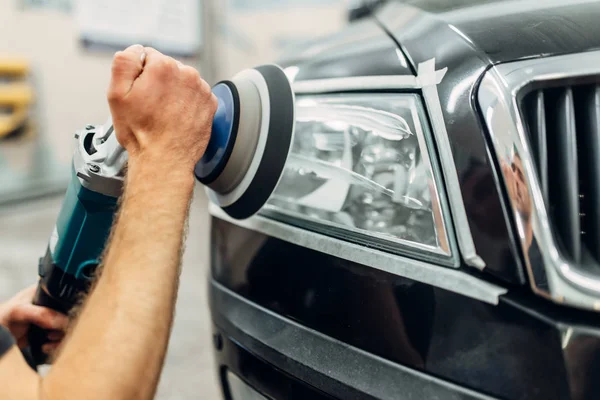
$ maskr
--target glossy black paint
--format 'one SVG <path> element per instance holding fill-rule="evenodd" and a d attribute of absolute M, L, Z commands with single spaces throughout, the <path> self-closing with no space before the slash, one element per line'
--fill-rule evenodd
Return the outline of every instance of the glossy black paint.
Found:
<path fill-rule="evenodd" d="M 213 320 L 222 336 L 234 338 L 235 342 L 254 356 L 300 381 L 305 385 L 340 399 L 369 400 L 375 399 L 395 400 L 399 398 L 459 400 L 495 400 L 489 396 L 408 367 L 388 361 L 296 323 L 280 315 L 273 313 L 224 287 L 213 280 L 208 288 Z M 262 386 L 266 389 L 277 385 L 264 379 Z M 225 360 L 219 365 L 230 369 L 230 364 Z M 276 399 L 291 398 L 287 396 L 275 396 Z"/>
<path fill-rule="evenodd" d="M 600 48 L 600 26 L 597 22 L 600 14 L 600 2 L 582 1 L 517 1 L 485 0 L 405 0 L 400 3 L 412 6 L 429 13 L 451 25 L 474 47 L 482 51 L 492 63 L 497 63 L 521 59 L 562 54 L 583 52 Z"/>
<path fill-rule="evenodd" d="M 503 398 L 518 399 L 600 399 L 600 387 L 595 376 L 595 368 L 600 361 L 600 325 L 596 314 L 570 310 L 568 315 L 559 307 L 533 297 L 525 290 L 523 296 L 516 290 L 496 306 L 404 278 L 392 275 L 256 233 L 213 218 L 212 237 L 212 274 L 214 279 L 226 287 L 260 305 L 329 336 L 394 362 L 412 367 L 465 386 Z"/>
<path fill-rule="evenodd" d="M 293 66 L 298 67 L 298 72 L 295 77 L 296 81 L 311 79 L 324 79 L 360 76 L 387 75 L 412 75 L 412 71 L 406 59 L 395 43 L 374 21 L 369 19 L 357 22 L 340 32 L 307 44 L 300 49 L 296 49 L 283 56 L 278 62 L 281 66 Z"/>
<path fill-rule="evenodd" d="M 507 213 L 501 200 L 504 195 L 484 135 L 484 130 L 474 102 L 474 98 L 479 80 L 490 64 L 485 54 L 473 46 L 447 24 L 434 16 L 412 7 L 394 5 L 383 8 L 377 15 L 378 20 L 402 45 L 404 51 L 415 67 L 420 63 L 435 58 L 436 69 L 448 68 L 446 75 L 438 86 L 438 90 L 451 147 L 458 174 L 469 224 L 477 251 L 486 264 L 485 271 L 510 283 L 525 284 L 520 255 L 514 252 L 516 248 L 512 220 Z"/>

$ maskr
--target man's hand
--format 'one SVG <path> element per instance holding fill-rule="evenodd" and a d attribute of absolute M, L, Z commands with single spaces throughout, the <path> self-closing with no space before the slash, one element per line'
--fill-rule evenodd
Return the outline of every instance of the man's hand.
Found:
<path fill-rule="evenodd" d="M 213 117 L 218 103 L 209 86 L 194 68 L 185 65 L 151 48 L 135 45 L 115 54 L 112 69 L 112 78 L 107 95 L 118 141 L 128 151 L 130 168 L 139 160 L 148 168 L 170 169 L 171 173 L 180 171 L 190 176 L 195 164 L 201 157 L 205 150 L 209 140 Z"/>
<path fill-rule="evenodd" d="M 67 316 L 51 309 L 31 304 L 36 290 L 36 284 L 21 291 L 5 303 L 0 304 L 0 325 L 5 326 L 15 338 L 19 347 L 23 348 L 28 346 L 27 337 L 28 330 L 32 324 L 39 326 L 45 329 L 51 330 L 48 337 L 50 342 L 44 345 L 42 349 L 46 354 L 51 354 L 60 343 L 64 335 L 68 322 Z"/>

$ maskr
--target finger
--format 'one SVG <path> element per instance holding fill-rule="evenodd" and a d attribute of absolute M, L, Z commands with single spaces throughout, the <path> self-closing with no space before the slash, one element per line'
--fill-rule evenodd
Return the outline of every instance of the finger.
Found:
<path fill-rule="evenodd" d="M 43 345 L 42 346 L 42 350 L 45 354 L 49 355 L 55 352 L 60 345 L 60 343 L 47 343 Z"/>
<path fill-rule="evenodd" d="M 175 60 L 178 66 L 182 73 L 186 76 L 196 76 L 200 79 L 200 76 L 198 72 L 194 67 L 187 65 L 183 64 L 179 61 Z"/>
<path fill-rule="evenodd" d="M 122 51 L 117 52 L 113 58 L 111 78 L 108 94 L 109 100 L 114 100 L 119 99 L 126 95 L 130 90 L 134 82 L 143 70 L 146 49 L 140 45 L 133 45 Z"/>
<path fill-rule="evenodd" d="M 64 331 L 52 331 L 47 334 L 47 336 L 48 340 L 53 341 L 60 341 L 64 338 L 65 334 Z"/>
<path fill-rule="evenodd" d="M 12 311 L 10 317 L 12 323 L 28 323 L 33 324 L 45 329 L 58 330 L 66 330 L 68 323 L 68 317 L 65 315 L 49 308 L 38 306 L 31 304 L 22 304 L 15 307 Z"/>
<path fill-rule="evenodd" d="M 29 346 L 27 335 L 25 335 L 17 339 L 17 344 L 18 348 L 23 349 Z"/>
<path fill-rule="evenodd" d="M 144 47 L 145 58 L 144 59 L 145 65 L 150 65 L 148 64 L 154 63 L 163 58 L 171 58 L 167 56 L 166 56 L 159 51 L 151 47 Z"/>
<path fill-rule="evenodd" d="M 171 57 L 167 56 L 152 48 L 145 48 L 146 54 L 146 58 L 144 70 L 156 78 L 163 79 L 168 78 L 166 77 L 177 75 L 179 71 L 178 61 L 177 61 Z"/>

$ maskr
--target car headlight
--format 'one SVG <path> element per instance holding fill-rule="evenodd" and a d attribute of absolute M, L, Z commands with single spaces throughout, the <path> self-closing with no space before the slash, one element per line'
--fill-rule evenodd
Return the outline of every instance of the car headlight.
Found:
<path fill-rule="evenodd" d="M 441 200 L 429 150 L 431 143 L 423 108 L 417 95 L 411 94 L 338 94 L 326 95 L 298 96 L 296 103 L 296 124 L 293 144 L 281 181 L 262 212 L 268 216 L 328 234 L 372 245 L 384 246 L 393 251 L 416 249 L 443 255 L 451 255 L 444 215 L 445 204 Z"/>

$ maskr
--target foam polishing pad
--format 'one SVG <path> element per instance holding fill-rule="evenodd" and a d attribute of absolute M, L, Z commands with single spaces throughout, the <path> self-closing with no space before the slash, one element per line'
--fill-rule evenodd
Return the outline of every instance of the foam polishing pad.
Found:
<path fill-rule="evenodd" d="M 281 68 L 275 65 L 265 65 L 240 72 L 229 81 L 223 81 L 212 87 L 219 103 L 213 122 L 212 134 L 206 152 L 195 168 L 195 174 L 198 180 L 206 186 L 209 198 L 233 218 L 244 219 L 254 215 L 267 201 L 275 189 L 283 172 L 292 141 L 295 121 L 295 98 L 290 82 Z"/>

